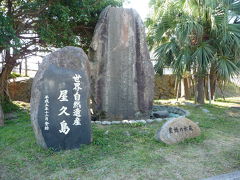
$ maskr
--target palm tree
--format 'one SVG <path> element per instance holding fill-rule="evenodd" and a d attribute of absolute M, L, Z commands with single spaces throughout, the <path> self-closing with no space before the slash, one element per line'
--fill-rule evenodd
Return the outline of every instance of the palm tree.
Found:
<path fill-rule="evenodd" d="M 240 41 L 240 24 L 233 23 L 237 21 L 240 14 L 240 0 L 155 0 L 151 1 L 154 12 L 152 16 L 146 22 L 148 29 L 148 41 L 151 48 L 155 50 L 155 55 L 158 61 L 154 69 L 158 70 L 167 65 L 173 68 L 176 75 L 180 77 L 187 72 L 193 73 L 196 86 L 196 102 L 202 104 L 204 103 L 204 80 L 209 73 L 211 73 L 210 77 L 212 81 L 211 85 L 215 88 L 215 84 L 213 82 L 218 78 L 226 80 L 239 73 Z"/>

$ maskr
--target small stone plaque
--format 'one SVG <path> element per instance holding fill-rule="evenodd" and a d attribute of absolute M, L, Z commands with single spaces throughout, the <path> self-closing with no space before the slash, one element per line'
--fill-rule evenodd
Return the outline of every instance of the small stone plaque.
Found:
<path fill-rule="evenodd" d="M 200 129 L 197 124 L 190 120 L 186 118 L 182 117 L 178 118 L 176 118 L 166 122 L 160 129 L 157 133 L 157 140 L 161 141 L 167 144 L 174 144 L 182 141 L 186 139 L 193 138 L 199 136 L 201 132 Z"/>
<path fill-rule="evenodd" d="M 92 142 L 89 106 L 89 90 L 90 84 L 86 66 L 76 63 L 79 67 L 79 70 L 75 68 L 70 68 L 65 64 L 70 63 L 70 67 L 72 67 L 72 62 L 77 62 L 77 59 L 71 60 L 66 59 L 63 66 L 62 62 L 64 58 L 60 58 L 57 56 L 58 58 L 56 63 L 49 63 L 45 62 L 45 64 L 38 74 L 34 81 L 31 100 L 31 116 L 37 140 L 39 144 L 46 148 L 51 148 L 56 151 L 68 149 L 79 148 L 81 144 L 88 144 Z M 68 48 L 60 50 L 60 53 L 63 57 L 66 56 L 64 52 Z M 79 62 L 81 59 L 79 56 Z M 79 48 L 74 49 L 78 50 Z"/>

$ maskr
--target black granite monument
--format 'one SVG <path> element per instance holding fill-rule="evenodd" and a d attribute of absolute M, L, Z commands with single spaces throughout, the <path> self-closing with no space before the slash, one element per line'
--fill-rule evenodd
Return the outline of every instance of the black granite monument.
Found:
<path fill-rule="evenodd" d="M 66 47 L 47 56 L 34 79 L 32 90 L 31 105 L 31 117 L 34 129 L 38 144 L 46 148 L 51 148 L 57 151 L 67 149 L 79 148 L 81 144 L 88 144 L 92 142 L 91 131 L 89 105 L 89 90 L 90 85 L 89 81 L 88 62 L 86 54 L 80 48 L 70 47 Z"/>

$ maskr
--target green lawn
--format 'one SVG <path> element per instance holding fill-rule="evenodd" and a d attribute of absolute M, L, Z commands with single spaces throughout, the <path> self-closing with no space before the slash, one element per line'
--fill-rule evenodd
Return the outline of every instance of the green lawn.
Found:
<path fill-rule="evenodd" d="M 19 117 L 15 120 L 10 120 L 6 122 L 6 126 L 0 128 L 0 180 L 43 179 L 112 179 L 181 179 L 188 180 L 198 179 L 234 171 L 240 169 L 240 110 L 231 108 L 229 106 L 240 106 L 240 99 L 228 99 L 228 102 L 219 101 L 212 105 L 206 105 L 202 107 L 208 109 L 211 113 L 205 113 L 198 107 L 180 106 L 191 113 L 189 119 L 199 123 L 202 133 L 200 137 L 186 141 L 176 145 L 166 145 L 155 140 L 155 134 L 162 124 L 157 123 L 142 125 L 113 125 L 109 126 L 93 125 L 93 143 L 78 149 L 59 152 L 54 152 L 40 148 L 36 143 L 32 129 L 29 114 L 21 109 L 17 111 Z"/>

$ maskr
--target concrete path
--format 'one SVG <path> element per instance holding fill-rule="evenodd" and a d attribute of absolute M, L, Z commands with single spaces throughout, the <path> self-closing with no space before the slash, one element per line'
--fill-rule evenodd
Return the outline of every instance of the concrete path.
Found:
<path fill-rule="evenodd" d="M 240 180 L 240 171 L 235 171 L 235 172 L 224 174 L 217 176 L 212 177 L 204 179 L 201 180 Z"/>

